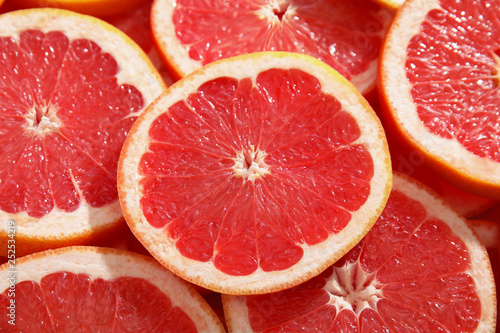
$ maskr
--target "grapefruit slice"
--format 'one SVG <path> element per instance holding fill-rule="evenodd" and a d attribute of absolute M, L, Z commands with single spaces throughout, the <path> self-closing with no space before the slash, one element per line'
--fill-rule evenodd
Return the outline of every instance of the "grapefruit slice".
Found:
<path fill-rule="evenodd" d="M 142 110 L 166 89 L 163 81 L 147 57 L 137 45 L 122 33 L 106 23 L 94 18 L 59 9 L 33 9 L 7 13 L 0 16 L 0 105 L 2 126 L 0 130 L 0 255 L 5 255 L 9 228 L 16 228 L 16 252 L 21 255 L 52 247 L 79 244 L 89 241 L 124 224 L 119 204 L 116 183 L 116 171 L 120 150 L 130 127 Z"/>
<path fill-rule="evenodd" d="M 495 1 L 491 1 L 409 0 L 400 9 L 388 33 L 383 49 L 380 73 L 381 101 L 385 108 L 388 124 L 394 126 L 400 138 L 410 144 L 412 148 L 422 151 L 430 167 L 451 184 L 463 190 L 481 196 L 500 200 L 500 129 L 497 125 L 500 121 L 497 108 L 500 91 L 498 69 L 500 65 L 500 41 L 496 37 L 500 32 L 500 25 L 496 24 L 500 17 L 500 8 Z"/>
<path fill-rule="evenodd" d="M 324 1 L 282 0 L 243 0 L 231 1 L 213 0 L 207 1 L 175 0 L 159 0 L 154 3 L 152 11 L 152 28 L 157 45 L 167 64 L 172 68 L 175 75 L 182 77 L 208 63 L 232 56 L 261 51 L 283 51 L 304 53 L 324 61 L 350 80 L 366 96 L 375 86 L 378 54 L 387 28 L 392 18 L 392 13 L 368 0 Z"/>
<path fill-rule="evenodd" d="M 50 7 L 69 10 L 83 14 L 91 15 L 99 17 L 104 17 L 114 15 L 122 14 L 134 9 L 144 1 L 142 0 L 15 0 L 16 4 L 19 8 Z"/>
<path fill-rule="evenodd" d="M 119 195 L 124 215 L 132 231 L 154 257 L 172 271 L 189 281 L 215 291 L 238 294 L 247 293 L 260 293 L 291 287 L 319 273 L 339 258 L 358 242 L 373 224 L 383 208 L 390 190 L 392 176 L 386 140 L 379 120 L 366 101 L 349 82 L 330 67 L 312 57 L 295 53 L 277 52 L 262 52 L 230 58 L 209 65 L 176 83 L 138 118 L 125 142 L 118 168 Z"/>
<path fill-rule="evenodd" d="M 0 327 L 3 332 L 174 332 L 226 332 L 217 316 L 199 294 L 188 284 L 165 269 L 153 259 L 130 252 L 96 247 L 81 247 L 77 246 L 44 251 L 18 259 L 15 266 L 15 284 L 9 282 L 9 277 L 13 274 L 8 263 L 0 266 Z M 10 301 L 15 300 L 15 315 L 11 317 Z"/>
<path fill-rule="evenodd" d="M 453 211 L 444 201 L 421 184 L 405 176 L 394 174 L 393 190 L 383 213 L 365 238 L 344 257 L 315 278 L 292 289 L 265 295 L 235 296 L 223 295 L 226 321 L 230 332 L 297 332 L 301 331 L 328 332 L 494 332 L 495 326 L 496 302 L 494 281 L 486 250 L 462 217 Z"/>

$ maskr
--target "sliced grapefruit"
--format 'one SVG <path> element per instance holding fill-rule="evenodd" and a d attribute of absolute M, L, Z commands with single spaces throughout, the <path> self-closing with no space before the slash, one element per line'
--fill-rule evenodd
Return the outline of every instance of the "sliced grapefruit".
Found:
<path fill-rule="evenodd" d="M 395 174 L 393 190 L 383 213 L 365 238 L 345 256 L 318 276 L 294 288 L 277 293 L 262 295 L 238 296 L 223 295 L 226 320 L 230 332 L 357 332 L 494 332 L 496 308 L 495 287 L 491 268 L 485 248 L 462 217 L 456 213 L 440 198 L 421 184 L 407 177 Z"/>
<path fill-rule="evenodd" d="M 17 260 L 13 274 L 8 263 L 0 266 L 0 328 L 1 332 L 110 332 L 204 332 L 208 333 L 225 331 L 217 316 L 199 294 L 188 284 L 164 268 L 153 259 L 130 252 L 96 247 L 67 247 L 33 254 Z M 12 299 L 15 306 L 12 317 L 10 307 Z M 15 273 L 15 285 L 10 278 Z"/>
<path fill-rule="evenodd" d="M 496 1 L 409 0 L 399 10 L 387 36 L 383 49 L 380 72 L 381 101 L 384 107 L 389 125 L 393 125 L 401 139 L 409 143 L 413 148 L 422 151 L 428 165 L 434 169 L 451 184 L 465 191 L 481 196 L 500 200 L 500 117 L 497 111 L 500 97 L 499 75 L 500 61 L 500 42 L 497 37 L 500 32 L 500 8 Z"/>
<path fill-rule="evenodd" d="M 159 49 L 165 60 L 178 76 L 182 77 L 208 63 L 232 56 L 259 51 L 283 51 L 304 53 L 320 59 L 334 68 L 351 81 L 366 96 L 375 86 L 378 54 L 384 35 L 392 17 L 389 11 L 368 0 L 315 1 L 293 0 L 243 0 L 229 1 L 215 0 L 203 1 L 179 0 L 156 0 L 152 10 L 152 28 Z"/>
<path fill-rule="evenodd" d="M 83 14 L 91 15 L 99 17 L 104 17 L 114 15 L 122 14 L 135 8 L 143 2 L 143 0 L 15 0 L 15 5 L 21 8 L 45 7 L 49 7 L 74 11 Z"/>
<path fill-rule="evenodd" d="M 212 290 L 227 293 L 261 293 L 290 287 L 316 275 L 343 255 L 361 239 L 378 217 L 389 194 L 392 176 L 386 140 L 379 120 L 366 101 L 349 82 L 330 67 L 312 57 L 295 53 L 277 52 L 262 52 L 227 59 L 208 65 L 174 84 L 165 94 L 153 103 L 134 125 L 124 145 L 118 168 L 119 195 L 124 215 L 131 229 L 152 255 L 168 268 L 187 280 Z"/>
<path fill-rule="evenodd" d="M 136 44 L 117 29 L 95 18 L 59 9 L 33 9 L 7 13 L 0 16 L 0 120 L 2 124 L 0 131 L 0 255 L 5 255 L 9 228 L 16 228 L 16 252 L 21 255 L 52 247 L 83 243 L 121 226 L 125 227 L 119 204 L 116 183 L 116 171 L 120 150 L 130 127 L 142 110 L 166 89 L 163 81 L 145 54 Z"/>

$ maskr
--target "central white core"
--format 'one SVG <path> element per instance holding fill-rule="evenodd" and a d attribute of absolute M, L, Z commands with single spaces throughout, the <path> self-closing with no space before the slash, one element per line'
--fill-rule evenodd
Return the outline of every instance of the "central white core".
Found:
<path fill-rule="evenodd" d="M 28 127 L 35 131 L 36 133 L 41 134 L 47 133 L 51 131 L 57 130 L 61 125 L 60 121 L 57 117 L 54 109 L 46 105 L 42 105 L 40 106 L 36 106 L 31 109 L 27 116 Z"/>
<path fill-rule="evenodd" d="M 256 15 L 261 19 L 266 20 L 275 24 L 279 24 L 283 19 L 285 15 L 292 15 L 296 12 L 293 6 L 291 6 L 291 0 L 272 0 L 267 4 L 262 7 L 256 11 Z"/>
<path fill-rule="evenodd" d="M 377 301 L 381 298 L 381 291 L 377 287 L 377 283 L 373 273 L 370 274 L 363 271 L 357 262 L 345 264 L 343 267 L 334 267 L 334 272 L 328 281 L 324 288 L 331 294 L 333 304 L 337 306 L 337 310 L 348 309 L 353 311 L 358 315 L 366 308 L 371 308 L 375 309 Z"/>
<path fill-rule="evenodd" d="M 240 152 L 234 160 L 235 161 L 234 170 L 236 176 L 252 181 L 269 173 L 269 167 L 264 161 L 266 153 L 255 148 L 251 145 L 251 149 L 244 151 Z"/>

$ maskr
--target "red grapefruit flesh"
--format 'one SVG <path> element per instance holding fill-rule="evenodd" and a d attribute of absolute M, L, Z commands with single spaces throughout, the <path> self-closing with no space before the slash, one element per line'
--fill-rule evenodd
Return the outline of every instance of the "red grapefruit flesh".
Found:
<path fill-rule="evenodd" d="M 120 151 L 128 131 L 137 117 L 147 105 L 165 89 L 162 80 L 144 53 L 131 40 L 114 28 L 99 20 L 67 11 L 51 9 L 35 9 L 8 13 L 0 16 L 0 102 L 2 127 L 0 133 L 0 253 L 5 253 L 8 224 L 13 222 L 17 229 L 17 250 L 19 255 L 50 247 L 81 243 L 120 224 L 122 220 L 116 185 L 116 169 Z"/>
<path fill-rule="evenodd" d="M 500 31 L 500 10 L 497 1 L 408 0 L 400 9 L 388 33 L 383 49 L 380 76 L 381 98 L 389 119 L 399 131 L 399 136 L 424 154 L 429 165 L 451 184 L 465 191 L 481 196 L 500 200 L 500 129 L 497 125 L 500 121 L 497 106 L 500 98 L 499 77 L 500 59 L 498 55 L 500 43 L 497 37 Z"/>
<path fill-rule="evenodd" d="M 286 288 L 312 277 L 348 251 L 368 230 L 380 212 L 389 193 L 391 174 L 386 141 L 380 124 L 372 109 L 350 83 L 325 64 L 309 56 L 278 52 L 264 52 L 227 59 L 209 65 L 176 83 L 139 118 L 127 138 L 119 164 L 119 193 L 124 215 L 133 232 L 155 258 L 177 274 L 192 282 L 215 291 L 230 293 L 257 293 Z"/>
<path fill-rule="evenodd" d="M 230 332 L 420 332 L 493 332 L 495 327 L 496 302 L 494 281 L 486 250 L 462 217 L 457 214 L 438 197 L 415 180 L 395 174 L 393 190 L 383 213 L 365 238 L 345 256 L 318 276 L 292 289 L 264 295 L 240 296 L 223 295 L 223 299 L 226 319 Z"/>
<path fill-rule="evenodd" d="M 18 260 L 15 267 L 17 273 L 15 286 L 9 285 L 8 278 L 11 274 L 8 263 L 0 267 L 0 276 L 3 280 L 0 284 L 0 329 L 4 332 L 105 332 L 109 333 L 118 332 L 224 332 L 225 330 L 215 314 L 199 294 L 188 284 L 175 276 L 152 259 L 129 252 L 95 247 L 68 247 L 34 254 Z M 15 301 L 15 316 L 9 317 L 11 300 Z"/>
<path fill-rule="evenodd" d="M 252 0 L 225 1 L 217 0 L 198 2 L 190 0 L 157 0 L 152 9 L 152 26 L 156 41 L 167 62 L 180 76 L 184 76 L 208 63 L 232 56 L 261 51 L 280 51 L 297 52 L 310 55 L 323 61 L 334 68 L 351 81 L 364 95 L 375 88 L 376 69 L 378 56 L 383 37 L 392 17 L 390 12 L 367 0 L 333 1 L 275 0 L 271 1 L 263 0 L 256 1 Z"/>

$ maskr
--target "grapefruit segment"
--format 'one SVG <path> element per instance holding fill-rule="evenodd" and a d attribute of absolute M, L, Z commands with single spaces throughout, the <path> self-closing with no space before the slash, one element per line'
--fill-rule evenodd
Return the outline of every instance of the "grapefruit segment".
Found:
<path fill-rule="evenodd" d="M 126 141 L 119 165 L 120 199 L 125 216 L 133 232 L 155 258 L 177 274 L 192 282 L 216 291 L 231 293 L 261 293 L 267 290 L 278 290 L 305 280 L 315 275 L 350 249 L 369 228 L 385 203 L 391 178 L 386 142 L 378 120 L 367 103 L 348 81 L 324 64 L 309 56 L 276 52 L 265 52 L 228 59 L 209 65 L 176 83 L 168 92 L 150 106 L 146 115 L 139 117 Z"/>
<path fill-rule="evenodd" d="M 192 287 L 172 274 L 150 258 L 125 251 L 94 247 L 69 247 L 37 253 L 19 259 L 16 264 L 18 274 L 15 289 L 16 318 L 15 325 L 0 323 L 9 333 L 12 326 L 18 331 L 52 332 L 57 331 L 66 332 L 85 331 L 100 332 L 165 331 L 188 332 L 224 332 L 223 326 L 208 305 Z M 10 301 L 8 282 L 4 282 L 0 286 L 3 305 Z M 7 281 L 9 265 L 2 265 L 0 269 L 0 276 Z M 0 307 L 2 318 L 8 318 L 8 308 Z"/>
<path fill-rule="evenodd" d="M 410 144 L 412 148 L 422 152 L 428 166 L 449 183 L 464 191 L 494 199 L 500 198 L 500 185 L 498 177 L 492 176 L 499 173 L 499 129 L 493 125 L 499 121 L 494 106 L 498 97 L 497 62 L 498 41 L 494 37 L 498 30 L 498 8 L 490 1 L 468 1 L 461 3 L 445 0 L 410 0 L 402 6 L 388 33 L 383 49 L 379 82 L 381 95 L 388 124 L 393 125 L 400 139 Z"/>
<path fill-rule="evenodd" d="M 318 332 L 386 332 L 478 332 L 495 331 L 496 302 L 494 281 L 486 249 L 461 216 L 456 213 L 437 196 L 421 184 L 405 176 L 395 174 L 393 189 L 383 213 L 369 232 L 353 249 L 321 274 L 302 284 L 276 293 L 246 296 L 222 295 L 229 332 L 292 332 L 313 329 Z"/>
<path fill-rule="evenodd" d="M 270 1 L 238 1 L 230 3 L 218 0 L 203 2 L 162 0 L 154 3 L 152 10 L 152 27 L 155 40 L 164 58 L 177 75 L 182 77 L 208 63 L 233 56 L 260 51 L 281 51 L 296 52 L 310 55 L 325 62 L 347 78 L 364 94 L 374 89 L 378 54 L 383 37 L 392 17 L 390 12 L 369 1 L 360 0 L 352 1 L 327 1 L 311 2 L 296 0 Z M 238 37 L 238 42 L 234 43 L 234 36 Z"/>
<path fill-rule="evenodd" d="M 0 104 L 3 111 L 1 116 L 4 126 L 0 132 L 0 151 L 2 167 L 0 173 L 0 218 L 1 224 L 0 251 L 5 252 L 7 221 L 12 220 L 17 228 L 16 253 L 21 255 L 51 247 L 87 242 L 103 233 L 119 227 L 122 221 L 116 185 L 116 169 L 120 151 L 125 137 L 138 114 L 165 89 L 164 84 L 145 54 L 130 40 L 117 30 L 97 19 L 62 10 L 52 9 L 36 9 L 6 13 L 0 20 Z"/>

